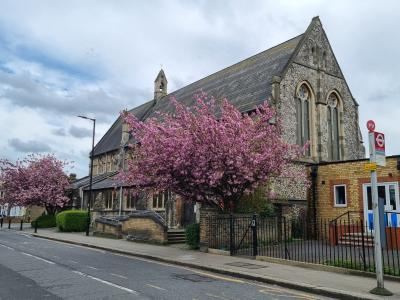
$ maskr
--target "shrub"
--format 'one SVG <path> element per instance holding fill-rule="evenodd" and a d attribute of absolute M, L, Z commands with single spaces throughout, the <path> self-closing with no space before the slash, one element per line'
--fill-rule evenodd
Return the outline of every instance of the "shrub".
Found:
<path fill-rule="evenodd" d="M 40 228 L 47 228 L 56 227 L 56 216 L 54 215 L 40 215 L 36 220 L 31 222 L 31 226 L 34 227 L 35 227 L 35 222 L 37 222 L 37 227 Z"/>
<path fill-rule="evenodd" d="M 87 222 L 87 211 L 79 210 L 67 210 L 57 214 L 56 219 L 57 227 L 59 231 L 68 232 L 81 232 L 86 230 Z"/>
<path fill-rule="evenodd" d="M 197 249 L 199 248 L 200 236 L 200 228 L 199 224 L 192 224 L 188 226 L 187 226 L 185 230 L 186 242 L 192 250 L 193 249 Z"/>

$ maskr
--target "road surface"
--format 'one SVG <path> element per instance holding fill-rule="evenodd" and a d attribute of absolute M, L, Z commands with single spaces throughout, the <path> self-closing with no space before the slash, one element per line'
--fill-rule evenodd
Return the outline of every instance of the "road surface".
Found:
<path fill-rule="evenodd" d="M 196 270 L 143 259 L 136 258 L 88 248 L 36 238 L 20 232 L 2 228 L 0 232 L 0 299 L 175 299 L 275 299 L 329 299 L 275 286 L 263 284 Z"/>

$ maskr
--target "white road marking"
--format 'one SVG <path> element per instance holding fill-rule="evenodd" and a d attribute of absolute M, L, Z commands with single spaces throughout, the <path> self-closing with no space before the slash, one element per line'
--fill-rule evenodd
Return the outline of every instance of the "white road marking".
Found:
<path fill-rule="evenodd" d="M 113 273 L 109 273 L 113 276 L 114 276 L 125 279 L 128 279 L 128 277 L 125 277 L 125 276 Z"/>
<path fill-rule="evenodd" d="M 228 298 L 226 298 L 216 295 L 208 293 L 204 294 L 207 295 L 207 296 L 215 298 L 220 299 L 228 300 Z"/>
<path fill-rule="evenodd" d="M 50 264 L 54 265 L 55 263 L 51 261 L 49 261 L 45 259 L 29 254 L 30 253 L 21 252 L 22 254 L 36 259 Z"/>
<path fill-rule="evenodd" d="M 2 244 L 0 244 L 0 246 L 6 248 L 10 250 L 14 250 L 15 249 Z"/>
<path fill-rule="evenodd" d="M 159 290 L 168 291 L 166 289 L 153 285 L 149 284 L 145 284 L 148 286 Z"/>
<path fill-rule="evenodd" d="M 86 266 L 91 269 L 98 270 L 98 268 L 90 266 Z"/>
<path fill-rule="evenodd" d="M 19 235 L 24 236 L 28 238 L 32 238 L 32 236 L 31 235 L 18 233 Z"/>
<path fill-rule="evenodd" d="M 78 264 L 78 262 L 71 260 L 67 260 L 70 262 L 76 264 Z"/>
<path fill-rule="evenodd" d="M 94 280 L 105 284 L 122 290 L 133 294 L 138 295 L 138 292 L 128 288 L 112 283 L 108 281 L 103 280 L 99 278 L 91 276 L 87 274 L 77 271 L 72 271 L 72 272 L 82 276 L 85 277 L 89 278 Z"/>

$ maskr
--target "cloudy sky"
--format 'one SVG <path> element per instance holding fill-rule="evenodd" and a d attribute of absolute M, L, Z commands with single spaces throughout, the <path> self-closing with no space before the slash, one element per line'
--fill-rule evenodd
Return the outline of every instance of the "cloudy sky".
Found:
<path fill-rule="evenodd" d="M 80 114 L 96 117 L 98 121 L 96 140 L 100 139 L 122 109 L 131 108 L 152 98 L 154 80 L 162 64 L 169 81 L 168 90 L 172 91 L 194 81 L 302 33 L 307 27 L 313 16 L 319 15 L 335 53 L 354 96 L 359 103 L 361 127 L 365 138 L 365 123 L 369 118 L 376 121 L 377 129 L 386 133 L 388 154 L 400 154 L 400 109 L 398 105 L 400 98 L 399 60 L 400 36 L 400 4 L 393 1 L 233 1 L 120 1 L 0 0 L 0 156 L 14 160 L 33 152 L 51 152 L 61 158 L 75 161 L 74 172 L 81 176 L 88 173 L 88 155 L 91 145 L 91 123 L 75 117 Z"/>

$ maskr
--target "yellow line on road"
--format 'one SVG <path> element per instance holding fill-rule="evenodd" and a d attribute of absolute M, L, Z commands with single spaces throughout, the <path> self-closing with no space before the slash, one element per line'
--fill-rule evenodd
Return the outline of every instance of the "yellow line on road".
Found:
<path fill-rule="evenodd" d="M 208 277 L 222 280 L 227 281 L 238 283 L 245 283 L 244 281 L 237 279 L 229 278 L 231 277 L 220 276 L 208 273 L 196 271 L 194 270 L 190 270 L 193 271 L 195 273 L 206 276 Z"/>
<path fill-rule="evenodd" d="M 302 299 L 311 300 L 316 300 L 321 299 L 301 293 L 297 293 L 290 290 L 286 290 L 277 288 L 268 287 L 264 286 L 264 289 L 259 290 L 259 292 L 273 296 L 284 296 L 290 298 Z"/>

